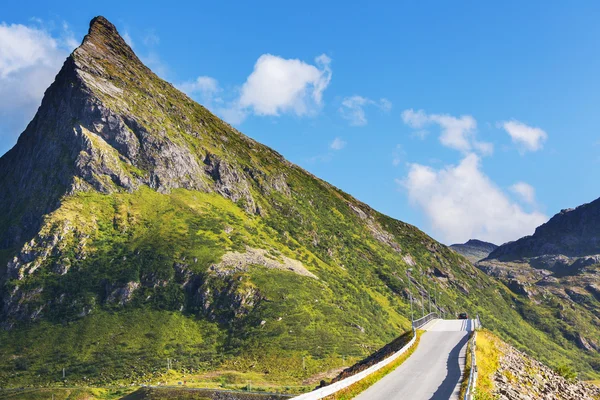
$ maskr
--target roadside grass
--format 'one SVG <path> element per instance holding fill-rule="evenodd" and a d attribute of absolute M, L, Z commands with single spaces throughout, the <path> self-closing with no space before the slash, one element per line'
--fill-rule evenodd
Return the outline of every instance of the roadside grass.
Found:
<path fill-rule="evenodd" d="M 475 394 L 475 400 L 486 400 L 495 398 L 493 393 L 494 387 L 493 376 L 500 366 L 499 361 L 501 353 L 500 347 L 501 343 L 500 339 L 488 330 L 483 329 L 478 332 L 476 350 L 476 356 L 478 372 L 478 376 Z"/>
<path fill-rule="evenodd" d="M 410 357 L 417 347 L 420 341 L 420 338 L 424 331 L 418 329 L 416 339 L 413 345 L 406 352 L 391 363 L 379 370 L 368 376 L 364 379 L 332 395 L 326 397 L 325 400 L 348 400 L 352 399 L 365 390 L 374 384 L 401 365 L 406 360 Z"/>

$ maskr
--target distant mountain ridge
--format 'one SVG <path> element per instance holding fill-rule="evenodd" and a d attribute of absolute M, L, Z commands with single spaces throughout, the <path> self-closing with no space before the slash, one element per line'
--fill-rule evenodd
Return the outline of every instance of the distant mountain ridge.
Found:
<path fill-rule="evenodd" d="M 448 247 L 454 250 L 466 257 L 470 261 L 474 263 L 487 257 L 491 252 L 495 250 L 498 246 L 492 243 L 487 242 L 475 239 L 469 239 L 466 243 L 462 244 L 454 244 Z"/>
<path fill-rule="evenodd" d="M 600 254 L 600 198 L 588 203 L 584 204 L 576 208 L 562 210 L 554 216 L 546 223 L 538 227 L 533 235 L 524 237 L 516 241 L 507 243 L 499 247 L 490 254 L 488 258 L 505 261 L 549 255 L 563 255 L 569 257 L 582 257 Z"/>

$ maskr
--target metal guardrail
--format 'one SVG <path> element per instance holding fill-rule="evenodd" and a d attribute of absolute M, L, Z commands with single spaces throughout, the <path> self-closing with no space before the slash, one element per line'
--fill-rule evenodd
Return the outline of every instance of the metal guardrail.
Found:
<path fill-rule="evenodd" d="M 355 383 L 365 378 L 393 361 L 412 347 L 416 340 L 416 329 L 420 328 L 432 320 L 438 318 L 438 313 L 433 312 L 417 320 L 413 321 L 413 337 L 409 342 L 398 351 L 385 359 L 360 372 L 332 384 L 295 397 L 294 400 L 320 400 L 350 386 Z M 471 353 L 472 360 L 470 374 L 467 388 L 464 400 L 472 400 L 477 378 L 477 368 L 475 355 L 476 337 L 477 332 L 474 330 L 482 325 L 477 314 L 477 318 L 472 320 L 474 332 L 473 337 L 470 341 Z"/>
<path fill-rule="evenodd" d="M 481 327 L 481 322 L 478 314 L 476 318 L 477 319 L 473 319 L 474 330 L 472 339 L 470 340 L 471 358 L 471 366 L 469 378 L 467 388 L 465 393 L 464 400 L 472 400 L 473 398 L 476 386 L 478 371 L 477 372 L 476 355 L 476 340 L 477 332 L 475 329 Z"/>
<path fill-rule="evenodd" d="M 432 320 L 435 319 L 439 318 L 439 317 L 437 312 L 433 312 L 419 319 L 415 320 L 412 324 L 414 329 L 418 329 L 425 325 Z"/>
<path fill-rule="evenodd" d="M 341 390 L 346 388 L 355 383 L 365 378 L 395 360 L 413 346 L 416 340 L 416 332 L 413 328 L 413 337 L 408 343 L 395 353 L 381 361 L 364 370 L 330 385 L 320 388 L 293 398 L 295 400 L 317 400 L 322 399 Z"/>

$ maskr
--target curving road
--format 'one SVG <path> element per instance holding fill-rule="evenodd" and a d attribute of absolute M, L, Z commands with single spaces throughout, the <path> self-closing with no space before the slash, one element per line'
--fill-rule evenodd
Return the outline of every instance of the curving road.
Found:
<path fill-rule="evenodd" d="M 441 400 L 458 399 L 461 379 L 464 370 L 466 347 L 469 337 L 469 332 L 474 329 L 472 320 L 436 320 L 424 328 L 428 331 L 421 336 L 419 345 L 413 354 L 402 364 L 375 384 L 354 399 L 358 400 Z"/>

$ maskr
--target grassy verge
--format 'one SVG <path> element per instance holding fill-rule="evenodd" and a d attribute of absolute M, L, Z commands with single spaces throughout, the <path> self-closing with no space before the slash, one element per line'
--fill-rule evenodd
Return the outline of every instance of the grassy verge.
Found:
<path fill-rule="evenodd" d="M 499 361 L 501 353 L 500 346 L 500 340 L 493 334 L 489 331 L 485 330 L 478 331 L 477 339 L 476 354 L 478 373 L 477 387 L 475 393 L 475 400 L 486 400 L 494 398 L 493 392 L 494 388 L 493 376 L 499 368 Z"/>
<path fill-rule="evenodd" d="M 407 351 L 391 363 L 358 382 L 336 393 L 325 398 L 327 400 L 350 400 L 377 382 L 402 364 L 414 352 L 418 345 L 423 331 L 418 330 L 416 340 L 409 350 Z"/>

